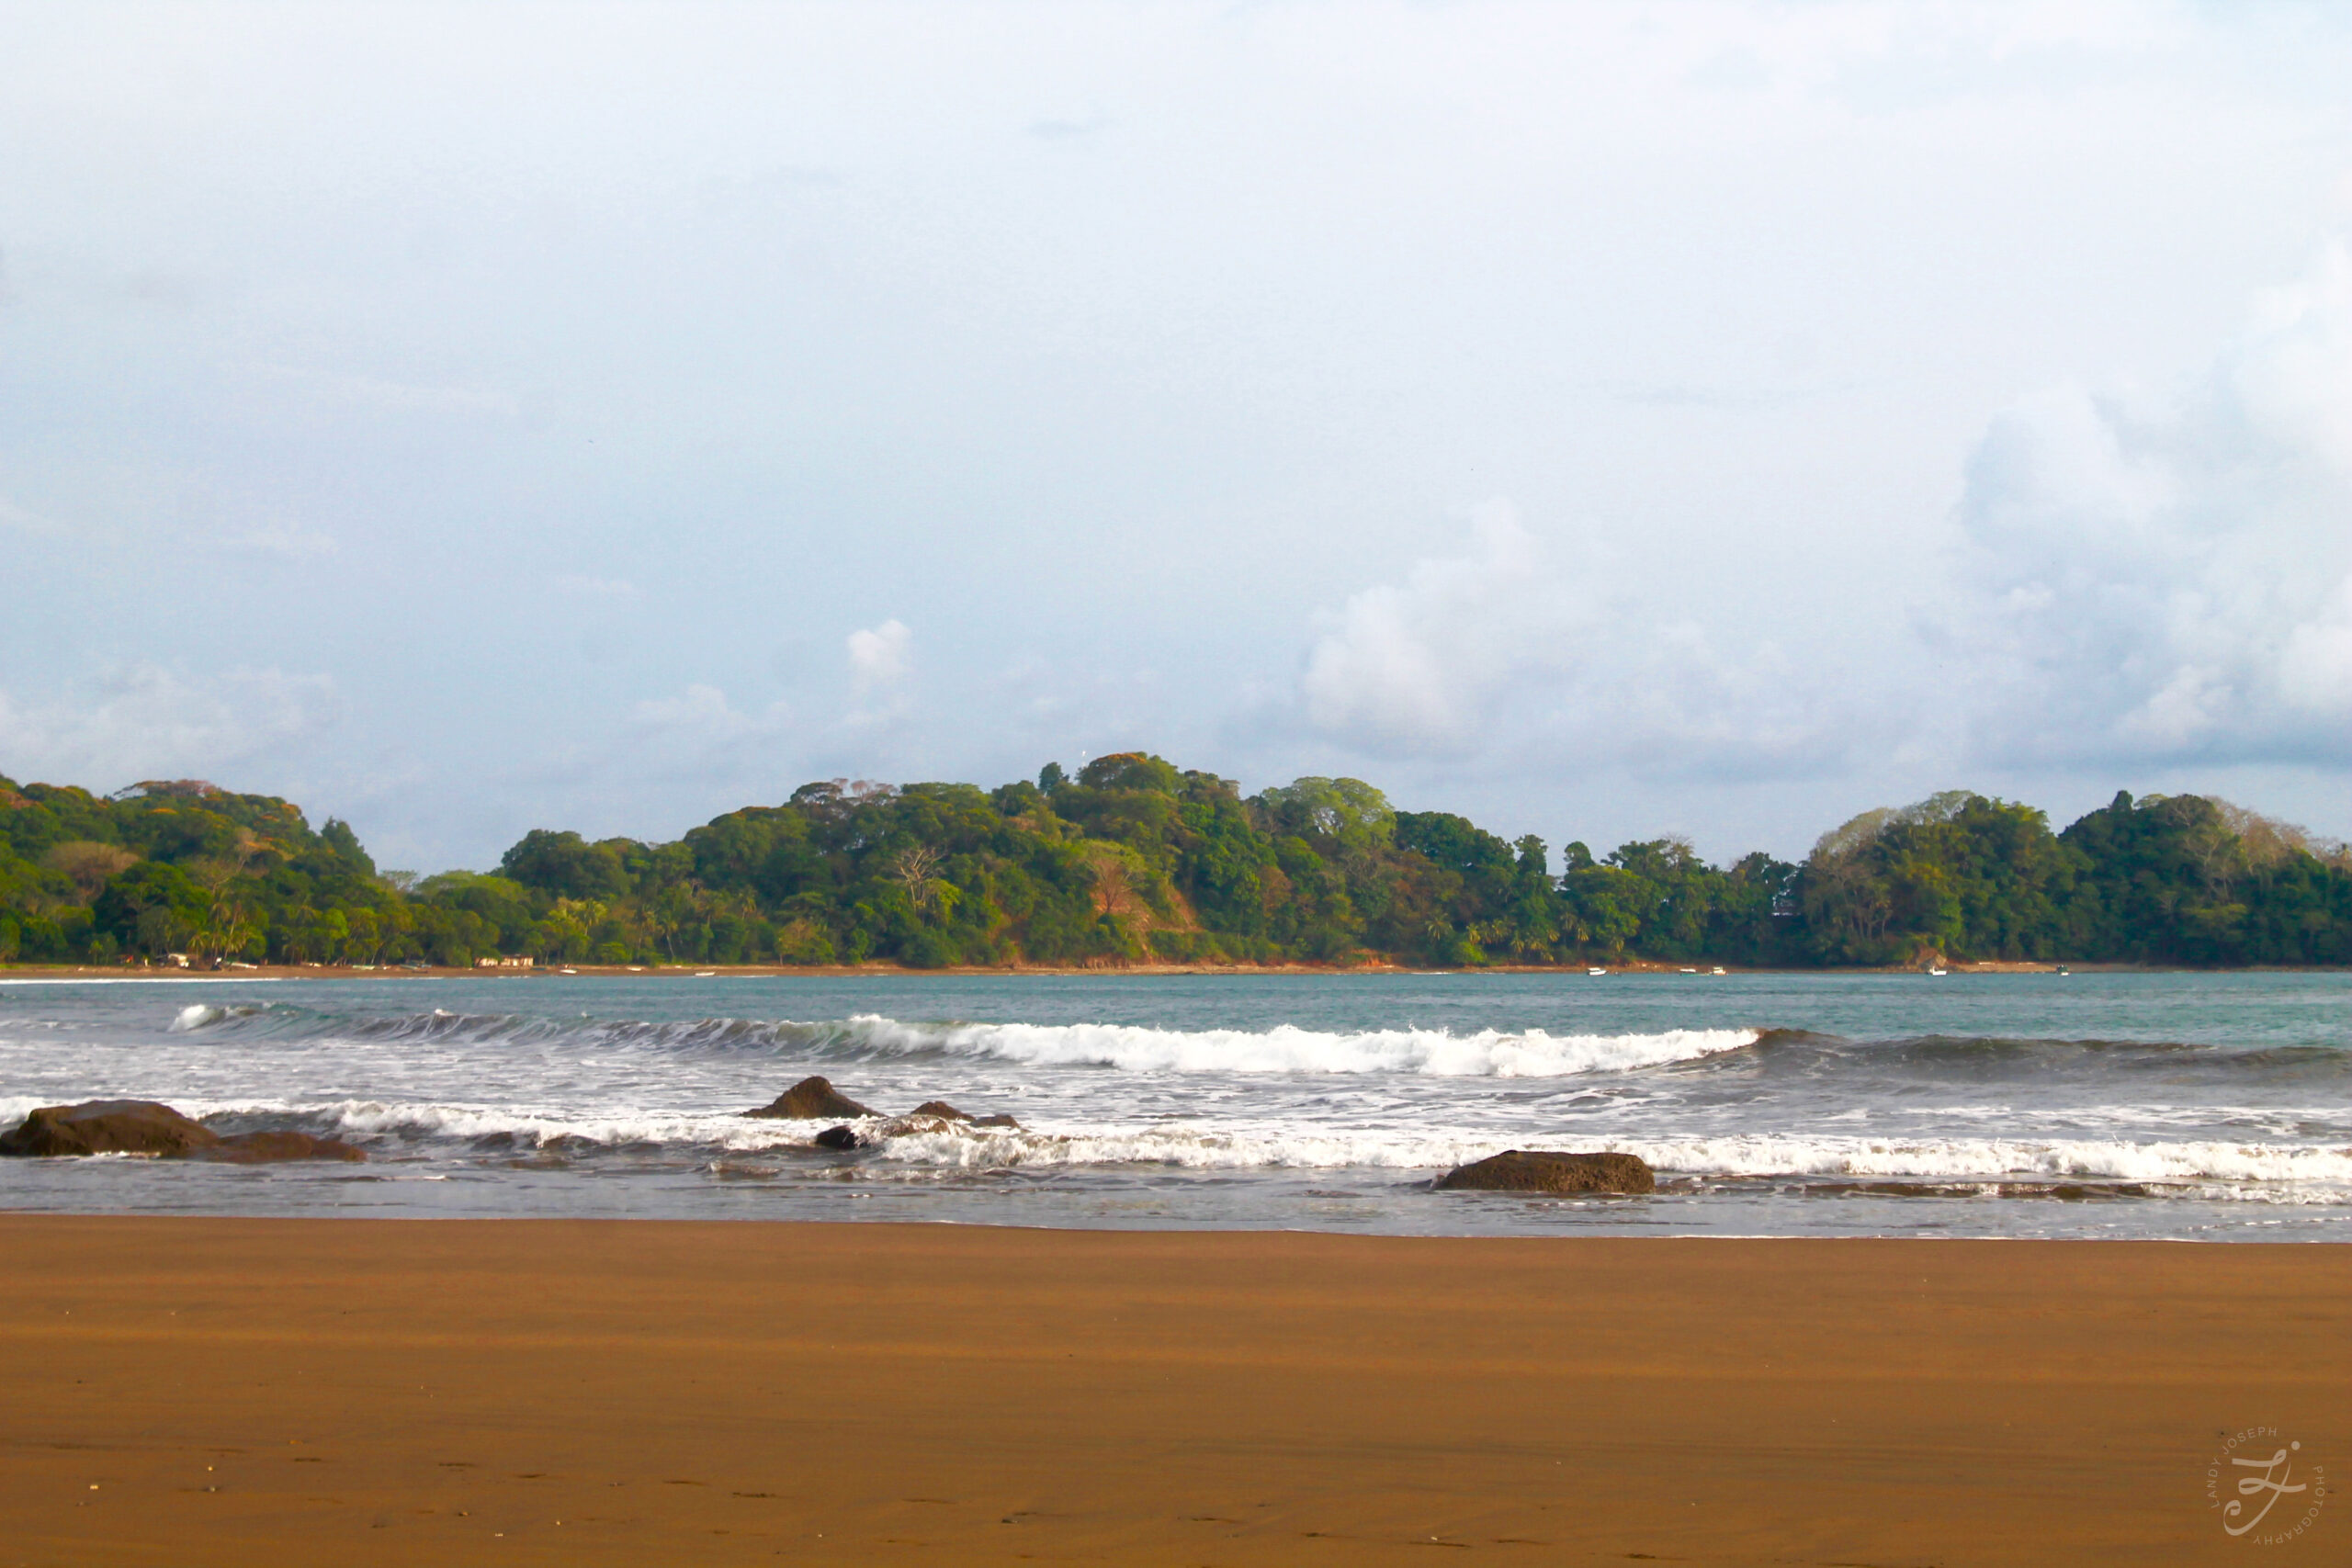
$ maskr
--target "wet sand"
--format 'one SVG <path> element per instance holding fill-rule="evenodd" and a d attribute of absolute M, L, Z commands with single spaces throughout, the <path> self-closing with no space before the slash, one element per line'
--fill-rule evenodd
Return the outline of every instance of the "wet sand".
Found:
<path fill-rule="evenodd" d="M 2304 1537 L 2275 1549 L 2225 1535 L 2204 1473 L 2225 1438 L 2257 1423 L 2298 1442 L 2296 1482 L 2352 1472 L 2352 1247 L 2054 1242 L 1405 1239 L 1274 1234 L 1100 1233 L 842 1224 L 1 1217 L 0 1564 L 1042 1562 L 1138 1564 L 1624 1563 L 2001 1564 L 2344 1562 L 2352 1551 L 2352 1499 L 2327 1498 Z M 2306 1492 L 2274 1509 L 2266 1530 L 2312 1506 Z"/>

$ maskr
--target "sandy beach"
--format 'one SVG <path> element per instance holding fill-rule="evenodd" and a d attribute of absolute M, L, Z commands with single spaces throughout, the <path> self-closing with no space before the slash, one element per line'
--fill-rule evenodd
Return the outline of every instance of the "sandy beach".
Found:
<path fill-rule="evenodd" d="M 2299 1444 L 2297 1480 L 2352 1464 L 2352 1252 L 2338 1247 L 1892 1240 L 1483 1240 L 836 1224 L 97 1218 L 0 1215 L 11 1288 L 0 1301 L 3 1563 L 721 1563 L 811 1561 L 1199 1564 L 1503 1562 L 1871 1563 L 2229 1562 L 2268 1551 L 2224 1533 L 2204 1472 L 2229 1436 L 2259 1424 Z M 2340 1561 L 2352 1515 L 2329 1499 L 2275 1561 Z"/>
<path fill-rule="evenodd" d="M 524 967 L 457 967 L 419 964 L 379 965 L 260 964 L 220 969 L 148 965 L 0 965 L 0 983 L 163 982 L 462 980 L 542 981 L 584 976 L 680 980 L 702 978 L 967 978 L 976 976 L 1098 976 L 1389 975 L 1412 972 L 1394 963 L 1374 961 L 1356 964 L 1185 964 L 1125 963 L 1085 965 L 1023 964 L 997 966 L 948 965 L 918 969 L 883 961 L 856 964 L 701 964 L 633 965 L 583 964 Z M 1562 965 L 1487 965 L 1480 973 L 1566 973 Z M 1656 963 L 1623 965 L 1626 973 L 1676 973 L 1677 967 Z"/>
<path fill-rule="evenodd" d="M 455 967 L 421 964 L 379 965 L 261 964 L 220 969 L 148 965 L 0 964 L 0 984 L 167 982 L 210 984 L 270 981 L 554 980 L 589 976 L 610 978 L 939 979 L 1017 976 L 1148 977 L 1157 976 L 1362 976 L 1440 973 L 1554 976 L 1584 974 L 1581 964 L 1522 964 L 1494 963 L 1469 969 L 1430 968 L 1370 959 L 1357 963 L 1110 963 L 1090 965 L 1022 964 L 995 966 L 949 965 L 920 969 L 881 961 L 856 964 L 698 964 L 630 965 L 586 964 L 525 968 Z M 1951 962 L 1944 972 L 1953 975 L 2173 973 L 2188 971 L 2147 964 L 1988 960 Z M 1785 968 L 1729 964 L 1727 974 L 1844 975 L 1914 975 L 1918 965 Z M 1607 965 L 1609 976 L 1666 976 L 1706 973 L 1705 969 L 1648 959 L 1627 959 Z M 2250 971 L 2305 972 L 2294 966 L 2245 965 Z"/>

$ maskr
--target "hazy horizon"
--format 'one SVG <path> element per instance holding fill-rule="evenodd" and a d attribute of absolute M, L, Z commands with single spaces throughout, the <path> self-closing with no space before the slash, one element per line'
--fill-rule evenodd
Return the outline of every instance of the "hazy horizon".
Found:
<path fill-rule="evenodd" d="M 1680 831 L 1714 859 L 1758 847 L 1792 857 L 1855 812 L 1963 786 L 2045 807 L 2059 826 L 2117 791 L 2215 794 L 2339 838 L 2352 835 L 2352 17 L 2325 7 L 1004 6 L 0 7 L 0 774 L 96 788 L 192 775 L 348 819 L 383 865 L 483 867 L 533 826 L 656 840 L 826 776 L 998 783 L 1136 748 L 1259 788 L 1308 773 L 1363 777 L 1396 803 L 1595 847 Z"/>

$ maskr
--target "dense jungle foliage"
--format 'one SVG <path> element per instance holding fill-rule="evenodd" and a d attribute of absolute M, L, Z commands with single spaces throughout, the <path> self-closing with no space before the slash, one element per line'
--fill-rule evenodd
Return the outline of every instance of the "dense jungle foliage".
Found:
<path fill-rule="evenodd" d="M 1607 964 L 1635 957 L 1690 964 L 1836 965 L 1990 959 L 2339 965 L 2352 960 L 2352 859 L 2342 847 L 2208 797 L 2126 795 L 2056 833 L 2040 810 L 1959 791 L 1854 818 L 1794 865 L 1757 852 L 1719 868 L 1674 838 L 1627 843 L 1600 857 L 1571 841 L 1556 869 L 1541 838 L 1507 841 L 1453 814 L 1400 812 L 1359 780 L 1309 778 L 1245 797 L 1231 781 L 1129 752 L 985 792 L 971 784 L 810 783 L 780 806 L 744 807 L 662 844 L 534 829 L 490 874 L 379 872 L 345 822 L 312 829 L 293 805 L 191 781 L 149 783 L 112 795 L 0 779 L 0 963 L 131 962 L 186 953 L 197 963 L 468 964 L 498 953 L 571 963 L 1046 964 L 1397 961 L 1435 965 Z"/>

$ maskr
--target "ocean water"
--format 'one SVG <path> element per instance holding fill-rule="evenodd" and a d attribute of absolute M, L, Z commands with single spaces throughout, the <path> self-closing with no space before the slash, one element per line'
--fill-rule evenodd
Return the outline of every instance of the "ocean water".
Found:
<path fill-rule="evenodd" d="M 0 983 L 0 1127 L 40 1104 L 118 1096 L 163 1100 L 228 1132 L 284 1126 L 358 1142 L 369 1162 L 245 1168 L 138 1159 L 0 1160 L 0 1207 L 18 1211 L 927 1220 L 1046 1226 L 1290 1228 L 1406 1234 L 1732 1234 L 2352 1240 L 2352 974 L 1737 976 L 1560 974 L 812 978 L 657 976 Z M 1448 1167 L 1510 1147 L 1628 1150 L 1658 1168 L 1657 1196 L 1575 1200 L 1431 1191 Z M 820 1123 L 741 1118 L 810 1073 L 886 1113 L 936 1098 L 1022 1125 L 901 1135 L 849 1154 L 813 1146 Z"/>

